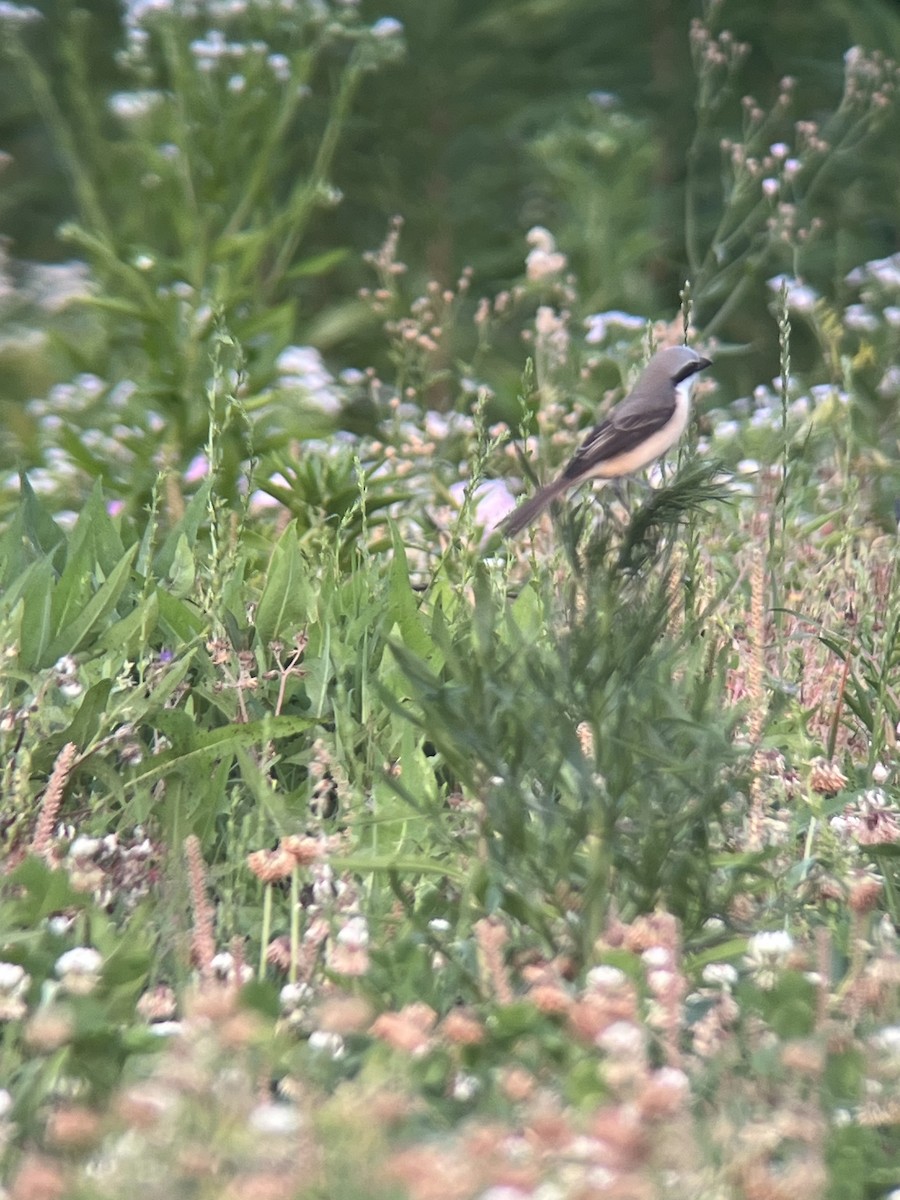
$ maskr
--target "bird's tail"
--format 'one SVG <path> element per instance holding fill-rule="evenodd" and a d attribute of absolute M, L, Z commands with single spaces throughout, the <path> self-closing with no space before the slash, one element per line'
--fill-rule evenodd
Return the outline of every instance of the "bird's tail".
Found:
<path fill-rule="evenodd" d="M 504 535 L 508 537 L 514 536 L 532 522 L 554 499 L 565 491 L 570 485 L 570 481 L 560 478 L 538 490 L 533 497 L 513 510 L 498 526 Z"/>

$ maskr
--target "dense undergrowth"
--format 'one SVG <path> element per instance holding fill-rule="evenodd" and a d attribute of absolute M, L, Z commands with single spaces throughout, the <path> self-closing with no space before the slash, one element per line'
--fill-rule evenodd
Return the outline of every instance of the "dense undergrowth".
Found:
<path fill-rule="evenodd" d="M 725 139 L 720 221 L 692 225 L 689 283 L 666 321 L 588 309 L 577 277 L 548 229 L 531 229 L 520 279 L 485 297 L 471 271 L 406 296 L 402 221 L 366 259 L 373 284 L 329 311 L 327 321 L 378 341 L 379 368 L 323 359 L 297 295 L 345 255 L 302 255 L 314 211 L 340 200 L 328 181 L 344 124 L 367 74 L 398 60 L 402 27 L 387 17 L 368 26 L 353 5 L 130 6 L 120 67 L 142 85 L 101 105 L 70 46 L 67 108 L 30 51 L 21 8 L 8 48 L 71 170 L 79 213 L 65 234 L 82 258 L 51 273 L 7 259 L 5 366 L 18 378 L 71 366 L 25 405 L 7 398 L 0 570 L 0 722 L 3 852 L 0 897 L 0 1149 L 10 1198 L 170 1196 L 485 1198 L 881 1198 L 900 1193 L 900 812 L 897 801 L 899 619 L 895 521 L 900 259 L 863 262 L 828 296 L 803 281 L 806 247 L 834 235 L 815 208 L 833 156 L 858 152 L 892 107 L 897 70 L 883 55 L 848 52 L 843 96 L 821 126 L 790 111 L 793 82 L 782 80 L 771 112 L 745 101 L 743 133 Z M 687 338 L 714 357 L 689 438 L 653 480 L 578 494 L 513 543 L 494 531 L 519 492 L 552 475 L 653 346 Z M 781 374 L 740 398 L 722 381 L 740 348 L 717 339 L 733 295 L 769 273 L 770 332 Z M 700 115 L 695 172 L 747 52 L 714 23 L 715 5 L 692 32 Z M 813 374 L 791 371 L 797 331 L 822 350 Z"/>

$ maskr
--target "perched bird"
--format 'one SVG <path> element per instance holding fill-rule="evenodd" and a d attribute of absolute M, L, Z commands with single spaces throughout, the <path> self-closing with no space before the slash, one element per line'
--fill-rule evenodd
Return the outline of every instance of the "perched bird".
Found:
<path fill-rule="evenodd" d="M 591 478 L 612 479 L 633 473 L 660 457 L 675 444 L 686 429 L 690 411 L 690 392 L 695 374 L 711 365 L 709 360 L 687 346 L 665 348 L 654 355 L 630 392 L 612 411 L 609 416 L 594 426 L 560 476 L 511 512 L 499 526 L 506 536 L 515 535 L 528 525 L 557 497 Z"/>

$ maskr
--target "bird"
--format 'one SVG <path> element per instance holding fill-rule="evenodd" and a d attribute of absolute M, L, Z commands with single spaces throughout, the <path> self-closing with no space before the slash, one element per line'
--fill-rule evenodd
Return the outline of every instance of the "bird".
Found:
<path fill-rule="evenodd" d="M 628 395 L 602 420 L 591 429 L 566 467 L 556 479 L 538 490 L 534 496 L 514 509 L 498 526 L 506 537 L 514 536 L 531 523 L 556 498 L 590 478 L 611 479 L 631 474 L 659 458 L 675 444 L 686 429 L 690 413 L 690 394 L 695 375 L 711 365 L 711 361 L 686 345 L 663 348 L 652 357 Z"/>

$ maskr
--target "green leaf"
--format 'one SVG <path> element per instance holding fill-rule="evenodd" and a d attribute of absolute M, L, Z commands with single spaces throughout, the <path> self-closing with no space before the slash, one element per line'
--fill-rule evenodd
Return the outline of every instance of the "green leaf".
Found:
<path fill-rule="evenodd" d="M 207 627 L 207 621 L 203 614 L 192 604 L 186 600 L 179 600 L 160 587 L 155 594 L 159 607 L 159 623 L 163 634 L 173 646 L 188 643 L 201 634 Z"/>
<path fill-rule="evenodd" d="M 187 504 L 184 515 L 169 532 L 158 552 L 153 565 L 154 572 L 157 578 L 164 578 L 169 574 L 177 553 L 179 543 L 184 536 L 190 546 L 195 544 L 199 528 L 208 514 L 209 499 L 213 481 L 207 477 L 201 484 L 197 491 Z"/>
<path fill-rule="evenodd" d="M 276 638 L 289 638 L 309 621 L 311 604 L 308 582 L 308 567 L 298 545 L 296 522 L 290 522 L 273 550 L 256 616 L 256 632 L 258 645 L 266 646 Z"/>
<path fill-rule="evenodd" d="M 25 474 L 21 478 L 23 523 L 25 535 L 35 547 L 56 561 L 61 556 L 56 552 L 63 549 L 66 543 L 65 534 L 51 518 L 33 490 Z"/>
<path fill-rule="evenodd" d="M 103 679 L 88 689 L 82 699 L 77 712 L 70 724 L 63 734 L 58 736 L 59 746 L 72 742 L 81 749 L 87 747 L 97 735 L 106 712 L 107 704 L 112 687 L 112 679 Z"/>
<path fill-rule="evenodd" d="M 61 629 L 43 655 L 41 661 L 47 666 L 64 655 L 74 653 L 92 630 L 115 606 L 129 581 L 131 566 L 137 550 L 136 544 L 125 553 L 109 577 L 69 625 Z"/>
<path fill-rule="evenodd" d="M 313 277 L 326 273 L 347 259 L 349 252 L 346 248 L 335 248 L 309 257 L 299 262 L 287 272 L 285 278 L 290 279 Z"/>
<path fill-rule="evenodd" d="M 410 585 L 405 547 L 395 524 L 392 520 L 390 526 L 393 553 L 389 575 L 388 612 L 391 620 L 397 627 L 404 645 L 414 654 L 427 661 L 431 658 L 434 648 L 419 610 L 419 605 Z"/>
<path fill-rule="evenodd" d="M 87 546 L 89 553 L 88 562 L 107 576 L 126 552 L 120 536 L 107 512 L 101 484 L 97 481 L 87 502 L 81 510 L 68 542 L 68 555 L 70 559 L 79 553 L 83 544 Z"/>
<path fill-rule="evenodd" d="M 50 638 L 51 620 L 50 621 L 52 591 L 55 574 L 50 558 L 44 558 L 32 565 L 17 585 L 16 590 L 20 590 L 19 661 L 24 669 L 36 669 L 44 660 L 46 647 Z"/>
<path fill-rule="evenodd" d="M 122 654 L 129 658 L 136 658 L 146 649 L 148 641 L 156 628 L 159 618 L 160 607 L 157 593 L 154 592 L 143 600 L 128 614 L 108 627 L 98 642 L 104 649 Z"/>
<path fill-rule="evenodd" d="M 256 745 L 269 740 L 273 741 L 305 731 L 319 723 L 317 718 L 293 716 L 280 716 L 254 722 L 224 726 L 198 735 L 195 745 L 186 752 L 168 751 L 151 759 L 128 783 L 130 790 L 151 782 L 170 773 L 194 768 L 204 762 L 228 753 L 241 746 Z"/>
<path fill-rule="evenodd" d="M 193 589 L 196 577 L 196 568 L 193 553 L 186 536 L 183 532 L 177 541 L 173 560 L 168 571 L 169 589 L 172 595 L 179 599 L 187 597 Z"/>

